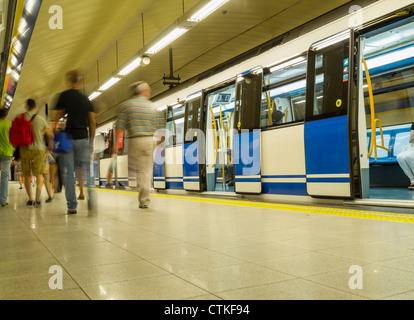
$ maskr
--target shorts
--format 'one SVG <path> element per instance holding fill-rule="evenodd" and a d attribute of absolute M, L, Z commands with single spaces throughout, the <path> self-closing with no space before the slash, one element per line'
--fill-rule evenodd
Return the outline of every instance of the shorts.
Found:
<path fill-rule="evenodd" d="M 21 164 L 20 159 L 19 161 L 15 161 L 15 173 L 20 174 L 18 175 L 22 174 Z"/>
<path fill-rule="evenodd" d="M 21 148 L 20 152 L 21 162 L 21 168 L 24 176 L 38 175 L 43 174 L 49 174 L 48 150 L 29 150 L 25 148 Z"/>

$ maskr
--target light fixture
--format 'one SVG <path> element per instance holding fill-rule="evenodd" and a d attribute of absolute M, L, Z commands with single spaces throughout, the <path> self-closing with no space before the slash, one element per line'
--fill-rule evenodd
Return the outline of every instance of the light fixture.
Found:
<path fill-rule="evenodd" d="M 91 101 L 94 100 L 94 99 L 102 94 L 102 92 L 97 91 L 93 93 L 87 98 Z"/>
<path fill-rule="evenodd" d="M 271 68 L 270 67 L 270 72 L 272 73 L 276 71 L 281 70 L 286 68 L 291 67 L 297 64 L 301 63 L 306 60 L 305 57 L 299 57 L 284 63 L 282 63 Z"/>
<path fill-rule="evenodd" d="M 25 32 L 28 25 L 26 20 L 23 18 L 22 17 L 19 23 L 18 30 L 18 31 L 21 35 L 22 34 Z"/>
<path fill-rule="evenodd" d="M 150 54 L 154 54 L 158 52 L 172 42 L 188 31 L 188 29 L 178 27 L 172 31 L 166 36 L 159 41 L 149 49 L 148 49 L 146 53 Z"/>
<path fill-rule="evenodd" d="M 139 58 L 137 58 L 129 64 L 118 73 L 118 75 L 122 76 L 126 76 L 127 75 L 134 70 L 140 66 L 142 59 L 140 56 Z"/>
<path fill-rule="evenodd" d="M 146 66 L 150 64 L 150 57 L 146 55 L 143 55 L 141 58 L 141 64 L 142 66 Z"/>
<path fill-rule="evenodd" d="M 197 22 L 201 21 L 228 1 L 229 0 L 212 0 L 201 9 L 194 14 L 188 21 L 192 21 Z"/>
<path fill-rule="evenodd" d="M 382 66 L 398 62 L 407 59 L 412 58 L 414 55 L 414 46 L 410 46 L 401 50 L 392 51 L 392 52 L 373 58 L 369 59 L 365 62 L 367 62 L 368 69 L 373 69 Z"/>
<path fill-rule="evenodd" d="M 346 30 L 342 32 L 328 38 L 319 42 L 312 46 L 312 48 L 316 50 L 320 50 L 324 48 L 328 47 L 336 43 L 340 42 L 349 38 L 350 36 L 350 30 Z"/>
<path fill-rule="evenodd" d="M 101 91 L 105 91 L 106 90 L 115 84 L 122 79 L 118 77 L 113 77 L 104 84 L 97 90 Z"/>

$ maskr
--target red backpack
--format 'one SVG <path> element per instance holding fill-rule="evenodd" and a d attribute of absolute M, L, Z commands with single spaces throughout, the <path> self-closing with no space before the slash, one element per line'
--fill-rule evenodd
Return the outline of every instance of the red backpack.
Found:
<path fill-rule="evenodd" d="M 29 120 L 25 120 L 25 112 L 18 117 L 13 120 L 12 125 L 9 131 L 9 139 L 10 143 L 14 146 L 29 146 L 33 143 L 34 139 L 32 128 L 32 122 L 36 115 L 36 114 Z"/>

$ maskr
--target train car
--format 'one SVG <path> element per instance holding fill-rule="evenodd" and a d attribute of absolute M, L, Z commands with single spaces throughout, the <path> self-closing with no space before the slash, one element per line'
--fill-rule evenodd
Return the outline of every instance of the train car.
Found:
<path fill-rule="evenodd" d="M 154 151 L 154 189 L 169 192 L 196 192 L 228 196 L 247 195 L 256 199 L 315 202 L 336 200 L 369 203 L 413 206 L 411 201 L 402 201 L 414 199 L 414 192 L 407 188 L 410 182 L 399 166 L 396 158 L 409 143 L 411 125 L 414 119 L 414 5 L 409 1 L 396 1 L 382 0 L 360 9 L 354 7 L 349 14 L 299 36 L 193 84 L 176 89 L 170 94 L 154 100 L 166 114 L 166 139 Z M 126 183 L 133 183 L 133 174 L 125 158 L 118 166 L 118 178 Z M 104 181 L 105 167 L 100 176 Z"/>

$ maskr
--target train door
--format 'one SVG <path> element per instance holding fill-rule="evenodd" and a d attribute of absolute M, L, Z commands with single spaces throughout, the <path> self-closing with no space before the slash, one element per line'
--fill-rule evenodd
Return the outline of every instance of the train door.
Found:
<path fill-rule="evenodd" d="M 204 97 L 204 111 L 206 115 L 205 127 L 206 149 L 205 155 L 206 187 L 206 191 L 227 192 L 234 192 L 234 165 L 232 157 L 233 143 L 234 134 L 233 129 L 235 94 L 235 81 L 219 85 L 213 88 L 206 90 Z"/>
<path fill-rule="evenodd" d="M 202 100 L 203 96 L 201 91 L 186 98 L 185 105 L 184 130 L 183 161 L 183 186 L 184 190 L 193 191 L 202 191 L 202 184 L 201 173 L 205 157 L 205 138 L 202 130 L 203 126 L 202 119 Z"/>
<path fill-rule="evenodd" d="M 350 198 L 354 197 L 353 175 L 350 170 L 352 161 L 349 130 L 350 124 L 348 111 L 350 103 L 353 63 L 353 59 L 350 59 L 350 44 L 351 32 L 348 30 L 312 45 L 308 52 L 308 62 L 305 125 L 304 131 L 305 137 L 306 181 L 308 194 L 315 197 L 335 197 Z"/>
<path fill-rule="evenodd" d="M 232 154 L 234 163 L 235 189 L 235 193 L 248 193 L 257 194 L 261 193 L 262 188 L 261 175 L 261 133 L 260 129 L 261 115 L 261 109 L 263 82 L 263 68 L 256 68 L 252 70 L 244 73 L 237 76 L 235 94 L 235 105 L 233 127 L 235 131 L 234 140 L 234 146 Z"/>
<path fill-rule="evenodd" d="M 366 141 L 364 145 L 360 143 L 360 150 L 365 149 L 364 158 L 366 162 L 364 180 L 368 190 L 364 197 L 372 199 L 405 200 L 414 200 L 413 191 L 409 187 L 413 184 L 414 178 L 410 179 L 411 172 L 398 160 L 404 157 L 412 146 L 413 135 L 412 130 L 414 118 L 414 18 L 407 12 L 402 12 L 380 22 L 357 31 L 359 59 L 359 100 L 360 110 L 364 110 L 361 120 L 366 130 L 361 130 L 361 142 Z"/>

